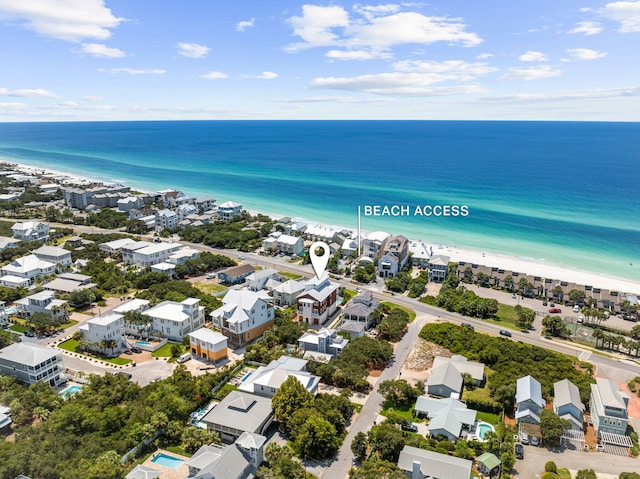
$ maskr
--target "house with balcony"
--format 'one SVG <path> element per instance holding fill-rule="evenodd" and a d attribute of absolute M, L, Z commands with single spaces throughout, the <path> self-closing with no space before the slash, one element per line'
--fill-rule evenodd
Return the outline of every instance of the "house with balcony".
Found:
<path fill-rule="evenodd" d="M 620 445 L 628 445 L 626 431 L 629 420 L 628 412 L 629 396 L 627 392 L 621 391 L 615 381 L 604 378 L 596 378 L 596 384 L 591 384 L 590 405 L 590 415 L 597 437 L 605 442 Z"/>
<path fill-rule="evenodd" d="M 280 284 L 281 277 L 275 269 L 267 267 L 261 270 L 255 271 L 245 278 L 245 282 L 249 290 L 254 291 L 259 291 L 265 289 L 269 290 Z"/>
<path fill-rule="evenodd" d="M 128 320 L 127 312 L 134 312 L 141 313 L 150 308 L 150 301 L 138 298 L 135 298 L 119 305 L 112 310 L 115 313 L 123 315 L 124 325 L 124 331 L 125 335 L 132 335 L 138 337 L 147 337 L 151 328 L 152 319 L 147 316 L 142 315 L 139 321 L 132 321 Z"/>
<path fill-rule="evenodd" d="M 57 387 L 63 384 L 67 380 L 64 376 L 64 368 L 62 358 L 62 353 L 58 350 L 37 344 L 28 342 L 14 343 L 0 350 L 0 374 L 15 377 L 21 382 L 27 384 L 34 384 L 40 381 L 46 382 L 53 387 Z"/>
<path fill-rule="evenodd" d="M 305 291 L 306 284 L 306 280 L 295 280 L 291 279 L 277 285 L 273 289 L 273 299 L 275 304 L 279 306 L 289 306 L 297 304 L 297 299 L 300 294 Z"/>
<path fill-rule="evenodd" d="M 382 255 L 381 250 L 384 243 L 390 236 L 388 233 L 380 231 L 375 231 L 366 236 L 362 241 L 362 255 L 373 259 Z"/>
<path fill-rule="evenodd" d="M 431 282 L 442 283 L 446 278 L 448 274 L 448 265 L 451 257 L 444 255 L 433 255 L 429 260 L 427 267 L 428 267 L 428 280 Z"/>
<path fill-rule="evenodd" d="M 201 251 L 190 247 L 182 247 L 172 254 L 167 258 L 166 262 L 175 265 L 182 265 L 190 260 L 199 258 Z"/>
<path fill-rule="evenodd" d="M 305 287 L 305 291 L 300 294 L 297 299 L 298 313 L 298 319 L 309 325 L 319 325 L 323 324 L 333 315 L 337 308 L 337 296 L 338 286 L 330 283 L 328 275 L 325 272 L 321 278 L 315 277 L 308 281 Z"/>
<path fill-rule="evenodd" d="M 45 290 L 66 294 L 76 291 L 95 288 L 97 286 L 95 283 L 91 283 L 91 277 L 89 276 L 76 273 L 64 273 L 59 275 L 51 281 L 42 285 Z"/>
<path fill-rule="evenodd" d="M 518 424 L 523 423 L 536 424 L 540 424 L 540 415 L 546 404 L 542 396 L 540 383 L 536 379 L 529 375 L 518 379 L 516 386 L 516 419 Z"/>
<path fill-rule="evenodd" d="M 311 241 L 323 241 L 329 245 L 334 242 L 336 237 L 341 231 L 330 226 L 319 224 L 313 225 L 308 225 L 304 232 L 304 237 Z"/>
<path fill-rule="evenodd" d="M 314 356 L 315 353 L 319 353 L 322 355 L 328 355 L 327 360 L 338 356 L 349 342 L 349 340 L 337 334 L 335 329 L 322 328 L 318 331 L 309 331 L 303 334 L 298 340 L 298 346 L 305 356 Z"/>
<path fill-rule="evenodd" d="M 425 417 L 429 419 L 428 429 L 430 437 L 444 436 L 449 440 L 454 442 L 463 435 L 463 430 L 468 430 L 475 425 L 477 411 L 467 408 L 466 404 L 452 397 L 438 399 L 422 395 L 417 398 L 415 406 L 415 415 L 418 417 Z"/>
<path fill-rule="evenodd" d="M 162 209 L 155 212 L 155 231 L 159 233 L 165 230 L 175 230 L 178 226 L 179 221 L 179 217 L 174 211 L 166 209 Z"/>
<path fill-rule="evenodd" d="M 151 308 L 143 311 L 142 313 L 151 318 L 151 329 L 170 341 L 181 342 L 186 335 L 204 326 L 205 320 L 204 307 L 199 304 L 200 300 L 195 298 L 188 298 L 181 302 L 169 301 L 164 301 Z"/>
<path fill-rule="evenodd" d="M 242 211 L 242 204 L 232 201 L 228 201 L 218 205 L 218 219 L 225 221 L 230 221 L 237 217 L 241 215 Z"/>
<path fill-rule="evenodd" d="M 581 400 L 578 387 L 567 379 L 554 383 L 554 397 L 553 404 L 554 412 L 562 418 L 568 420 L 571 424 L 572 429 L 583 430 L 585 407 Z"/>
<path fill-rule="evenodd" d="M 288 356 L 281 356 L 279 359 L 271 361 L 267 366 L 261 366 L 257 369 L 239 385 L 238 390 L 247 392 L 261 396 L 269 397 L 273 397 L 283 383 L 288 377 L 293 376 L 310 392 L 315 396 L 317 393 L 320 377 L 312 374 L 306 370 L 308 361 Z"/>
<path fill-rule="evenodd" d="M 133 209 L 140 209 L 143 205 L 142 199 L 138 196 L 126 196 L 128 197 L 118 199 L 117 202 L 118 211 L 123 212 L 127 212 Z"/>
<path fill-rule="evenodd" d="M 98 247 L 100 251 L 109 255 L 121 255 L 121 249 L 125 246 L 132 244 L 137 242 L 130 238 L 124 238 L 122 239 L 116 240 L 104 243 L 101 243 Z"/>
<path fill-rule="evenodd" d="M 283 234 L 278 232 L 271 235 L 263 241 L 263 249 L 267 250 L 271 250 L 275 252 L 281 252 L 290 255 L 300 255 L 304 250 L 304 241 L 302 237 Z"/>
<path fill-rule="evenodd" d="M 123 315 L 114 312 L 103 315 L 98 315 L 91 318 L 78 328 L 82 334 L 83 340 L 90 351 L 94 351 L 113 356 L 120 354 L 127 346 L 124 334 L 124 324 Z"/>
<path fill-rule="evenodd" d="M 429 261 L 433 253 L 432 248 L 425 243 L 421 241 L 410 241 L 409 248 L 410 258 L 412 266 L 424 269 L 428 268 Z"/>
<path fill-rule="evenodd" d="M 44 240 L 49 237 L 50 225 L 44 222 L 32 221 L 27 221 L 20 223 L 15 223 L 11 228 L 13 237 L 22 241 L 29 241 Z"/>
<path fill-rule="evenodd" d="M 202 327 L 188 334 L 189 338 L 189 350 L 194 358 L 199 358 L 214 362 L 227 358 L 228 354 L 227 341 L 227 337 L 220 333 L 204 327 Z"/>
<path fill-rule="evenodd" d="M 72 261 L 71 251 L 58 247 L 46 245 L 32 251 L 40 260 L 46 261 L 55 264 L 59 269 L 71 267 Z"/>
<path fill-rule="evenodd" d="M 40 259 L 34 254 L 30 254 L 16 259 L 0 269 L 2 276 L 0 279 L 0 284 L 9 287 L 20 287 L 18 286 L 12 286 L 12 284 L 26 285 L 27 287 L 33 285 L 38 278 L 54 274 L 56 268 L 56 264 Z"/>
<path fill-rule="evenodd" d="M 409 258 L 409 240 L 403 236 L 393 236 L 386 239 L 380 251 L 381 255 L 378 261 L 378 272 L 379 276 L 384 278 L 391 277 L 395 277 L 404 267 L 407 263 Z"/>
<path fill-rule="evenodd" d="M 27 319 L 36 313 L 45 313 L 53 319 L 61 321 L 68 317 L 68 304 L 66 300 L 55 299 L 55 292 L 46 290 L 20 299 L 15 301 L 17 308 L 17 315 L 21 318 Z"/>
<path fill-rule="evenodd" d="M 274 307 L 269 303 L 270 297 L 263 292 L 256 292 L 245 290 L 230 289 L 222 299 L 223 305 L 210 314 L 214 326 L 219 327 L 223 334 L 227 337 L 232 348 L 239 348 L 258 338 L 268 329 L 274 326 Z"/>
<path fill-rule="evenodd" d="M 235 390 L 229 394 L 203 417 L 201 422 L 205 424 L 207 429 L 218 432 L 222 440 L 227 443 L 232 443 L 246 432 L 264 435 L 273 420 L 273 412 L 270 398 Z"/>
<path fill-rule="evenodd" d="M 344 321 L 363 323 L 366 329 L 369 329 L 379 322 L 380 316 L 379 310 L 380 302 L 377 298 L 374 298 L 371 292 L 361 292 L 345 305 L 342 309 L 342 316 Z"/>
<path fill-rule="evenodd" d="M 15 248 L 19 245 L 20 241 L 20 240 L 8 237 L 2 236 L 0 236 L 0 251 L 7 249 Z"/>
<path fill-rule="evenodd" d="M 124 263 L 129 264 L 143 268 L 150 267 L 159 263 L 165 262 L 175 253 L 183 247 L 180 243 L 153 243 L 145 241 L 138 241 L 140 242 L 131 243 L 121 247 L 122 258 Z"/>

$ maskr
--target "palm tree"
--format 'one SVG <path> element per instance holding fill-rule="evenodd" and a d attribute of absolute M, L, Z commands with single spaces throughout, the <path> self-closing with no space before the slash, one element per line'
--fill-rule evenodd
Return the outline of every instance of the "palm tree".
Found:
<path fill-rule="evenodd" d="M 600 339 L 603 339 L 604 341 L 604 333 L 600 328 L 596 328 L 593 332 L 592 336 L 596 341 L 596 348 L 600 347 L 599 346 L 598 344 Z M 603 344 L 604 346 L 604 342 L 603 340 Z"/>

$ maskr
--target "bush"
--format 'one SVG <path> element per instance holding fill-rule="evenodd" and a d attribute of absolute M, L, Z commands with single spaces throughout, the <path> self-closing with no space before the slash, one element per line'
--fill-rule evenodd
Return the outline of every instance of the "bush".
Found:
<path fill-rule="evenodd" d="M 558 475 L 554 472 L 545 472 L 541 477 L 541 479 L 558 479 Z"/>
<path fill-rule="evenodd" d="M 554 461 L 549 461 L 545 463 L 545 471 L 548 472 L 557 473 L 557 467 Z"/>

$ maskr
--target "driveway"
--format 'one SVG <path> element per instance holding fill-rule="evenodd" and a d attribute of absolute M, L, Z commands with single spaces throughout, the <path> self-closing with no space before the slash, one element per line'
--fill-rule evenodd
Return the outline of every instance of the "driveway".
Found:
<path fill-rule="evenodd" d="M 612 478 L 617 478 L 621 472 L 631 472 L 640 470 L 640 459 L 627 457 L 601 452 L 586 452 L 525 446 L 524 451 L 524 460 L 516 460 L 513 477 L 520 479 L 531 479 L 540 478 L 544 470 L 544 463 L 548 461 L 554 461 L 558 468 L 563 467 L 573 471 L 581 469 L 593 469 L 598 475 L 598 479 L 608 479 L 603 474 L 610 474 Z"/>

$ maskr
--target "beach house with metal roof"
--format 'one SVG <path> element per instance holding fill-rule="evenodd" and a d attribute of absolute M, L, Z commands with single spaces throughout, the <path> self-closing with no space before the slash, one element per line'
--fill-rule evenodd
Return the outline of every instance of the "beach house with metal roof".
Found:
<path fill-rule="evenodd" d="M 50 225 L 47 223 L 36 221 L 24 221 L 26 222 L 16 223 L 11 228 L 13 237 L 19 240 L 25 241 L 44 240 L 49 236 L 50 229 Z"/>
<path fill-rule="evenodd" d="M 401 469 L 405 472 L 410 479 L 469 479 L 471 475 L 472 461 L 414 447 L 405 445 L 400 454 L 397 465 Z"/>
<path fill-rule="evenodd" d="M 34 254 L 30 254 L 14 260 L 0 269 L 2 276 L 0 279 L 1 284 L 8 287 L 18 287 L 25 284 L 29 286 L 34 284 L 37 278 L 53 274 L 55 273 L 56 264 L 39 258 Z M 18 286 L 12 286 L 12 284 L 18 284 Z"/>
<path fill-rule="evenodd" d="M 62 384 L 66 381 L 63 374 L 64 369 L 62 359 L 62 355 L 60 351 L 44 346 L 37 344 L 25 342 L 21 342 L 12 344 L 0 350 L 0 374 L 16 377 L 21 382 L 28 384 L 34 384 L 39 381 L 43 381 L 48 383 L 52 386 L 56 387 Z"/>
<path fill-rule="evenodd" d="M 296 378 L 305 388 L 315 396 L 319 385 L 320 377 L 312 374 L 306 370 L 307 361 L 287 356 L 283 356 L 276 360 L 272 361 L 266 366 L 262 366 L 255 370 L 239 385 L 238 390 L 267 397 L 273 397 L 285 380 L 292 376 Z"/>
<path fill-rule="evenodd" d="M 451 257 L 444 255 L 433 255 L 429 260 L 427 266 L 429 271 L 428 274 L 428 280 L 431 282 L 435 282 L 439 283 L 443 282 L 446 278 L 448 274 L 448 265 Z"/>
<path fill-rule="evenodd" d="M 189 338 L 189 349 L 193 357 L 200 358 L 211 361 L 218 361 L 226 358 L 228 354 L 227 341 L 227 337 L 220 333 L 207 328 L 202 327 L 188 334 Z"/>
<path fill-rule="evenodd" d="M 344 321 L 353 321 L 365 324 L 367 330 L 377 323 L 380 317 L 379 312 L 380 301 L 376 298 L 374 298 L 372 292 L 366 291 L 358 294 L 342 308 L 342 316 Z"/>
<path fill-rule="evenodd" d="M 37 313 L 44 313 L 56 320 L 62 320 L 68 317 L 67 301 L 55 298 L 55 292 L 46 290 L 20 299 L 15 301 L 17 308 L 17 315 L 22 318 L 28 318 Z"/>
<path fill-rule="evenodd" d="M 451 441 L 455 441 L 462 435 L 463 429 L 468 429 L 475 424 L 477 411 L 467 408 L 465 404 L 457 399 L 451 398 L 438 399 L 422 395 L 417 398 L 415 406 L 415 414 L 419 417 L 427 417 L 429 421 L 428 427 L 429 433 L 432 437 L 443 436 L 447 437 Z"/>
<path fill-rule="evenodd" d="M 518 424 L 521 423 L 540 424 L 540 414 L 546 403 L 542 397 L 541 386 L 539 382 L 529 374 L 528 376 L 517 379 L 516 390 L 516 419 Z"/>
<path fill-rule="evenodd" d="M 627 410 L 629 401 L 628 393 L 621 391 L 615 382 L 609 379 L 601 378 L 596 378 L 596 384 L 591 384 L 590 407 L 591 418 L 597 437 L 606 439 L 606 433 L 621 436 L 625 435 L 629 419 Z"/>
<path fill-rule="evenodd" d="M 330 283 L 328 275 L 325 272 L 321 278 L 314 277 L 308 281 L 305 287 L 305 291 L 300 294 L 297 299 L 298 313 L 298 319 L 310 325 L 322 325 L 336 311 L 337 305 L 337 296 L 338 286 Z"/>
<path fill-rule="evenodd" d="M 171 341 L 181 342 L 185 336 L 203 326 L 205 322 L 205 308 L 199 304 L 200 300 L 195 298 L 187 298 L 181 302 L 169 301 L 164 301 L 151 308 L 143 311 L 142 313 L 151 318 L 151 330 L 161 333 L 162 337 L 166 338 Z"/>
<path fill-rule="evenodd" d="M 242 212 L 242 204 L 232 201 L 228 201 L 218 205 L 218 219 L 225 221 L 229 221 L 240 215 Z"/>
<path fill-rule="evenodd" d="M 582 430 L 584 421 L 583 415 L 585 407 L 581 400 L 579 388 L 567 379 L 554 383 L 554 394 L 553 407 L 555 412 L 562 418 L 567 420 L 571 423 L 572 429 Z"/>
<path fill-rule="evenodd" d="M 72 266 L 72 260 L 71 251 L 59 247 L 45 245 L 32 251 L 40 260 L 47 261 L 63 268 Z"/>
<path fill-rule="evenodd" d="M 297 303 L 298 296 L 305 290 L 306 282 L 305 280 L 295 280 L 291 279 L 277 285 L 273 289 L 273 299 L 275 304 L 279 306 L 290 306 Z"/>
<path fill-rule="evenodd" d="M 233 442 L 245 432 L 263 435 L 273 420 L 271 398 L 256 395 L 236 390 L 229 394 L 200 420 L 205 424 L 208 430 L 217 431 L 223 441 L 229 443 Z"/>

